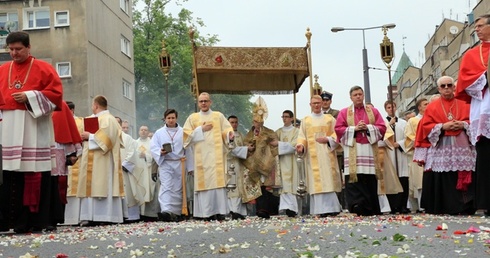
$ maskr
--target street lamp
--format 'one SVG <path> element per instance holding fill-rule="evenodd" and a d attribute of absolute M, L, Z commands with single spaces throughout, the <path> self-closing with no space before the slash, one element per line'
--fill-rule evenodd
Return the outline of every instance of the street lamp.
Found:
<path fill-rule="evenodd" d="M 166 108 L 167 110 L 169 106 L 168 95 L 168 77 L 170 70 L 171 66 L 171 62 L 170 55 L 167 51 L 165 46 L 165 42 L 166 41 L 162 40 L 162 48 L 161 52 L 159 56 L 159 65 L 160 69 L 164 75 L 166 84 L 166 94 L 165 92 L 166 98 Z"/>
<path fill-rule="evenodd" d="M 396 27 L 396 24 L 392 23 L 388 24 L 386 24 L 379 26 L 368 27 L 362 28 L 351 28 L 337 27 L 333 27 L 332 26 L 331 31 L 335 33 L 337 32 L 349 30 L 361 30 L 363 34 L 363 47 L 362 51 L 363 65 L 364 85 L 365 97 L 365 101 L 367 102 L 371 102 L 370 88 L 369 75 L 369 71 L 368 60 L 367 51 L 365 43 L 365 31 L 368 30 L 380 28 L 387 29 L 391 29 Z"/>

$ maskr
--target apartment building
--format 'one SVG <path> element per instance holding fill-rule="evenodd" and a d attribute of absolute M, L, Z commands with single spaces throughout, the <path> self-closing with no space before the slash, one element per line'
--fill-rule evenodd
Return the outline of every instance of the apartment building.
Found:
<path fill-rule="evenodd" d="M 44 60 L 52 64 L 62 80 L 64 91 L 64 99 L 72 101 L 76 104 L 76 115 L 81 116 L 87 116 L 91 114 L 91 99 L 97 95 L 107 96 L 111 113 L 124 119 L 135 125 L 135 98 L 134 75 L 132 16 L 132 0 L 0 0 L 0 65 L 11 60 L 5 45 L 5 39 L 9 32 L 16 31 L 24 31 L 30 33 L 31 43 L 31 54 L 38 59 Z"/>
<path fill-rule="evenodd" d="M 468 16 L 465 23 L 444 18 L 440 25 L 436 26 L 434 33 L 425 45 L 425 61 L 421 67 L 409 66 L 401 66 L 402 58 L 396 70 L 400 75 L 392 80 L 392 84 L 396 85 L 397 93 L 396 100 L 399 111 L 412 110 L 416 110 L 415 104 L 417 100 L 424 97 L 428 97 L 438 92 L 436 82 L 439 77 L 446 75 L 453 77 L 457 80 L 461 58 L 467 50 L 480 43 L 473 29 L 474 19 L 484 14 L 490 13 L 490 1 L 480 0 L 476 5 Z"/>

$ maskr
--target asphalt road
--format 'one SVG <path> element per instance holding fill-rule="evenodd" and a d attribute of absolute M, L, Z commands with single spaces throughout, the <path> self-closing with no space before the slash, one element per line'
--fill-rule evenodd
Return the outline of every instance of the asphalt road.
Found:
<path fill-rule="evenodd" d="M 351 214 L 342 214 L 331 218 L 320 218 L 308 216 L 301 218 L 288 218 L 280 215 L 267 220 L 251 217 L 241 221 L 229 220 L 222 222 L 187 221 L 178 223 L 155 222 L 102 226 L 86 228 L 66 226 L 59 227 L 55 233 L 27 234 L 19 235 L 8 233 L 0 233 L 0 257 L 230 257 L 409 257 L 490 257 L 490 219 L 480 216 L 387 215 L 371 217 L 357 217 Z"/>

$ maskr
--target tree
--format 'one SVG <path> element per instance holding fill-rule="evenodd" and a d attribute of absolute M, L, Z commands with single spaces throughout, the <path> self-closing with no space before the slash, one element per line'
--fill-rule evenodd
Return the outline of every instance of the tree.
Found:
<path fill-rule="evenodd" d="M 194 19 L 191 12 L 183 7 L 176 17 L 165 13 L 165 6 L 172 0 L 144 0 L 141 4 L 138 0 L 134 2 L 133 23 L 136 100 L 136 113 L 138 126 L 145 124 L 149 126 L 150 130 L 154 131 L 163 125 L 161 119 L 165 110 L 165 79 L 159 68 L 158 59 L 162 45 L 162 40 L 165 40 L 166 49 L 171 56 L 171 71 L 168 79 L 169 107 L 177 110 L 179 114 L 179 124 L 183 124 L 186 118 L 196 109 L 195 98 L 191 93 L 190 86 L 192 79 L 192 48 L 188 32 L 190 27 L 194 28 L 196 45 L 213 45 L 219 41 L 217 35 L 210 35 L 206 37 L 199 35 L 198 28 L 204 27 L 204 22 L 200 18 Z M 216 95 L 212 95 L 213 104 L 212 109 L 222 111 L 226 115 L 234 114 L 240 118 L 246 128 L 250 128 L 251 120 L 251 109 L 252 105 L 249 100 L 250 95 L 237 96 L 233 95 Z M 176 0 L 177 5 L 183 1 Z"/>

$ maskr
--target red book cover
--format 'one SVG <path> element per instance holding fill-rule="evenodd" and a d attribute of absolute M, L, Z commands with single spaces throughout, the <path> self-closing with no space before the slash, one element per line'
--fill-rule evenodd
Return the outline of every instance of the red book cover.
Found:
<path fill-rule="evenodd" d="M 98 117 L 88 117 L 83 119 L 84 123 L 84 131 L 91 132 L 89 133 L 94 134 L 97 132 L 99 128 Z"/>

